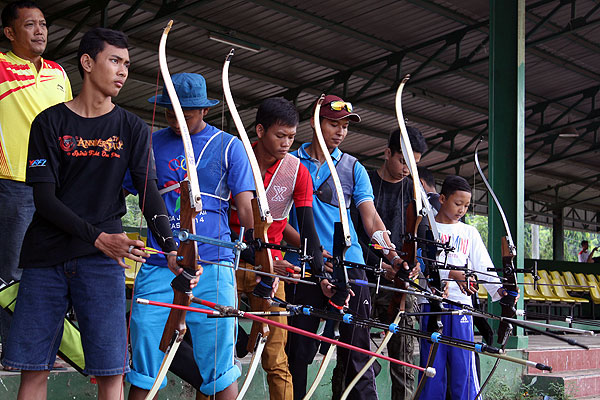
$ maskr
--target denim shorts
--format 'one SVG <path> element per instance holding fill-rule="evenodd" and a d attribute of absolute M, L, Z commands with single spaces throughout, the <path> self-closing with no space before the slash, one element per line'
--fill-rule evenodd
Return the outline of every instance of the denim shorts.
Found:
<path fill-rule="evenodd" d="M 123 268 L 102 253 L 73 259 L 51 267 L 33 268 L 24 268 L 21 280 L 5 354 L 4 365 L 25 370 L 39 371 L 52 369 L 61 340 L 63 331 L 63 320 L 69 306 L 73 306 L 80 331 L 85 358 L 85 373 L 97 376 L 107 376 L 120 375 L 129 371 L 126 323 L 125 280 Z"/>

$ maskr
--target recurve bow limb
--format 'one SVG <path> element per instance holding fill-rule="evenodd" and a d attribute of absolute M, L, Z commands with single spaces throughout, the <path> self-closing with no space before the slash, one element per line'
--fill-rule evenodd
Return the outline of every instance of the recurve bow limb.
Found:
<path fill-rule="evenodd" d="M 165 87 L 169 95 L 180 129 L 184 148 L 186 164 L 188 165 L 187 178 L 180 183 L 180 229 L 195 234 L 195 218 L 202 210 L 202 206 L 194 152 L 187 124 L 168 69 L 166 54 L 166 44 L 168 35 L 173 23 L 172 19 L 162 33 L 159 48 L 159 64 Z M 165 325 L 159 348 L 165 355 L 152 388 L 146 397 L 147 400 L 153 399 L 166 375 L 177 350 L 187 330 L 185 322 L 186 311 L 172 309 Z M 185 270 L 182 274 L 176 276 L 171 283 L 174 293 L 173 304 L 189 306 L 191 302 L 190 298 L 191 292 L 189 281 L 195 274 L 198 269 L 198 251 L 196 242 L 192 241 L 180 242 L 178 250 L 178 256 L 183 257 L 176 262 Z"/>

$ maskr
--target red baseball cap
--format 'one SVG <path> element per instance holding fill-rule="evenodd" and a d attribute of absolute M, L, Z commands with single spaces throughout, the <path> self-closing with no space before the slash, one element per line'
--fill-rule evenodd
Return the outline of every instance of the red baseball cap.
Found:
<path fill-rule="evenodd" d="M 360 116 L 353 112 L 353 107 L 351 103 L 345 101 L 339 97 L 334 95 L 326 95 L 321 107 L 320 112 L 320 116 L 332 120 L 339 120 L 348 117 L 351 121 L 356 122 L 360 122 L 361 120 Z"/>

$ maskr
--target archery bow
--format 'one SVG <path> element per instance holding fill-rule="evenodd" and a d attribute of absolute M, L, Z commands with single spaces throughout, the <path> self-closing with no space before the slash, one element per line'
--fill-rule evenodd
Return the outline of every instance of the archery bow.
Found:
<path fill-rule="evenodd" d="M 191 233 L 195 234 L 195 218 L 202 210 L 202 206 L 194 153 L 188 127 L 178 98 L 169 73 L 166 56 L 166 43 L 168 35 L 173 23 L 172 19 L 162 33 L 159 48 L 159 64 L 165 87 L 169 95 L 181 133 L 184 149 L 186 162 L 189 167 L 187 173 L 187 179 L 180 183 L 180 226 L 182 231 L 186 230 Z M 177 350 L 187 330 L 185 323 L 186 311 L 172 309 L 166 323 L 159 347 L 165 354 L 156 378 L 152 387 L 146 398 L 148 400 L 153 399 L 166 375 Z M 178 265 L 184 268 L 184 272 L 174 278 L 171 284 L 174 292 L 173 304 L 189 305 L 191 291 L 189 287 L 189 280 L 195 275 L 195 271 L 199 268 L 197 263 L 198 251 L 196 243 L 192 241 L 180 242 L 178 250 Z"/>
<path fill-rule="evenodd" d="M 416 163 L 404 121 L 401 104 L 401 98 L 404 87 L 409 78 L 408 74 L 402 81 L 398 88 L 396 95 L 396 112 L 399 126 L 401 133 L 401 145 L 403 156 L 409 167 L 410 172 L 413 177 L 414 199 L 409 205 L 407 209 L 407 218 L 406 227 L 409 234 L 408 240 L 405 240 L 402 251 L 406 255 L 402 258 L 412 266 L 415 266 L 416 252 L 416 242 L 410 239 L 416 237 L 417 229 L 422 217 L 422 195 Z M 345 400 L 349 395 L 350 392 L 375 361 L 377 357 L 371 357 L 346 388 L 340 400 Z M 394 295 L 394 302 L 390 304 L 390 313 L 393 314 L 395 306 L 398 306 L 398 311 L 392 322 L 398 325 L 405 311 L 405 294 Z M 375 353 L 380 354 L 385 348 L 393 335 L 392 331 L 388 331 Z M 405 287 L 405 281 L 398 279 L 393 280 L 396 286 Z"/>
<path fill-rule="evenodd" d="M 339 208 L 340 222 L 335 222 L 334 226 L 333 249 L 333 274 L 336 287 L 336 292 L 333 297 L 329 300 L 329 304 L 338 311 L 344 306 L 349 289 L 348 278 L 346 268 L 343 263 L 345 253 L 351 245 L 351 237 L 347 212 L 342 186 L 337 171 L 323 137 L 320 121 L 320 110 L 326 94 L 322 94 L 316 104 L 313 117 L 316 138 L 320 149 L 324 156 L 334 184 Z M 324 374 L 335 349 L 335 345 L 330 345 L 321 364 L 316 377 L 304 398 L 305 400 L 310 398 L 316 389 Z M 338 330 L 339 322 L 328 320 L 326 323 L 326 331 L 332 331 L 334 336 L 339 335 Z"/>
<path fill-rule="evenodd" d="M 233 48 L 226 58 L 222 72 L 222 79 L 225 98 L 239 135 L 249 159 L 256 189 L 256 197 L 252 199 L 252 206 L 254 221 L 254 239 L 259 239 L 264 243 L 268 243 L 267 231 L 272 222 L 272 218 L 269 207 L 260 168 L 253 150 L 248 136 L 236 107 L 230 88 L 229 79 L 229 66 L 234 53 Z M 265 346 L 269 333 L 268 325 L 255 320 L 253 324 L 248 343 L 248 351 L 254 351 L 248 373 L 240 390 L 237 399 L 242 399 L 250 384 Z M 267 311 L 271 308 L 269 300 L 274 282 L 272 276 L 262 276 L 261 281 L 256 285 L 253 294 L 262 298 L 261 311 Z M 270 249 L 263 247 L 255 252 L 255 264 L 263 266 L 263 271 L 273 274 L 274 270 Z"/>
<path fill-rule="evenodd" d="M 428 224 L 430 228 L 428 240 L 434 241 L 439 239 L 439 235 L 437 231 L 437 226 L 434 218 L 432 206 L 430 205 L 419 178 L 416 162 L 410 141 L 403 115 L 401 100 L 403 88 L 411 76 L 407 74 L 401 83 L 397 91 L 395 105 L 397 118 L 401 134 L 401 146 L 403 157 L 406 162 L 413 180 L 414 192 L 414 211 L 410 210 L 410 206 L 406 213 L 413 212 L 416 217 L 413 235 L 413 240 L 416 238 L 417 228 L 423 216 L 427 216 Z M 443 326 L 441 322 L 440 316 L 441 307 L 439 302 L 431 301 L 431 309 L 435 314 L 430 317 L 427 329 L 433 332 L 441 332 Z M 433 340 L 426 364 L 426 368 L 432 367 L 439 344 L 439 342 Z M 429 375 L 423 374 L 419 382 L 413 398 L 417 398 L 422 390 Z M 433 278 L 432 283 L 439 286 L 440 281 L 438 271 L 429 271 Z M 434 245 L 427 245 L 429 258 L 437 255 L 437 251 Z M 395 286 L 399 287 L 402 282 L 397 274 L 395 281 Z M 414 266 L 416 261 L 414 260 L 406 260 Z M 411 247 L 416 253 L 416 243 Z"/>
<path fill-rule="evenodd" d="M 514 265 L 513 260 L 516 255 L 516 248 L 513 241 L 509 225 L 506 218 L 504 211 L 491 186 L 485 176 L 480 165 L 478 155 L 478 147 L 484 138 L 482 137 L 476 146 L 474 156 L 475 165 L 498 210 L 503 222 L 506 234 L 501 240 L 501 246 L 503 270 L 503 286 L 508 294 L 500 299 L 500 303 L 502 308 L 501 317 L 515 318 L 516 310 L 515 306 L 519 290 L 517 284 L 517 277 Z M 512 325 L 504 320 L 499 323 L 498 334 L 498 343 L 500 344 L 503 351 L 507 343 L 508 339 L 512 332 Z M 474 400 L 478 398 L 493 375 L 499 363 L 499 359 L 497 359 L 489 375 L 482 385 Z"/>
<path fill-rule="evenodd" d="M 429 229 L 427 232 L 427 240 L 426 249 L 428 258 L 435 258 L 438 254 L 436 243 L 440 236 L 437 229 L 437 225 L 434 217 L 433 208 L 429 202 L 425 191 L 420 180 L 414 155 L 404 120 L 401 103 L 402 88 L 410 78 L 410 75 L 406 75 L 397 91 L 396 98 L 396 112 L 401 134 L 401 145 L 404 159 L 408 161 L 407 165 L 412 176 L 415 194 L 415 203 L 421 201 L 422 209 L 416 209 L 417 216 L 426 216 L 428 221 Z M 433 332 L 441 333 L 443 326 L 441 319 L 441 305 L 439 301 L 431 301 L 430 306 L 433 314 L 429 316 L 427 330 Z M 438 269 L 429 269 L 430 285 L 441 292 L 441 284 Z M 426 364 L 426 369 L 432 367 L 439 344 L 437 341 L 433 341 L 431 345 L 430 350 Z M 413 396 L 414 400 L 418 397 L 424 387 L 426 380 L 430 376 L 423 374 L 418 384 Z"/>

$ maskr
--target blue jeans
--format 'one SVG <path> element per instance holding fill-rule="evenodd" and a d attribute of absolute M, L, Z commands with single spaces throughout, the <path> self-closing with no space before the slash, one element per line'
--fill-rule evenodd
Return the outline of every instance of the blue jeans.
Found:
<path fill-rule="evenodd" d="M 124 270 L 114 261 L 101 253 L 72 259 L 51 267 L 27 268 L 23 270 L 5 355 L 4 365 L 30 371 L 50 370 L 53 366 L 63 333 L 63 320 L 68 307 L 72 304 L 77 317 L 85 359 L 84 373 L 97 376 L 107 376 L 120 375 L 129 371 L 127 345 L 125 289 Z"/>
<path fill-rule="evenodd" d="M 23 182 L 4 179 L 0 179 L 0 222 L 0 261 L 0 278 L 8 283 L 13 280 L 19 280 L 21 276 L 21 270 L 18 268 L 20 252 L 25 233 L 30 223 L 35 209 L 33 201 L 33 195 L 32 188 L 28 186 Z M 0 307 L 0 338 L 2 345 L 2 350 L 4 351 L 10 327 L 11 315 Z"/>

